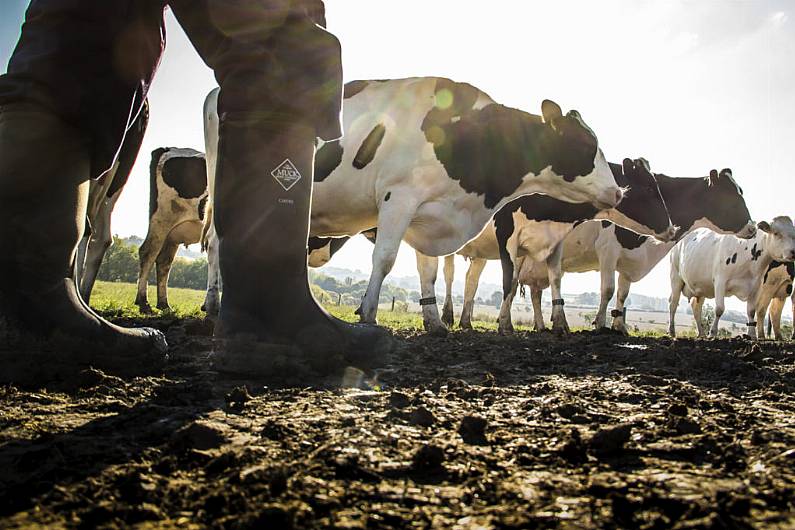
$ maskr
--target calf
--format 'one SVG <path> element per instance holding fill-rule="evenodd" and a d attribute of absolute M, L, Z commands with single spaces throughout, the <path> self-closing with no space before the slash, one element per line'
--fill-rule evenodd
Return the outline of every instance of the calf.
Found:
<path fill-rule="evenodd" d="M 78 247 L 75 275 L 81 296 L 85 302 L 89 303 L 94 284 L 102 262 L 108 249 L 112 245 L 111 217 L 113 210 L 128 179 L 139 152 L 148 123 L 149 109 L 147 101 L 125 136 L 118 158 L 113 168 L 99 179 L 90 181 L 85 234 Z"/>
<path fill-rule="evenodd" d="M 496 211 L 515 198 L 532 193 L 544 193 L 569 202 L 590 202 L 601 209 L 614 207 L 623 196 L 598 145 L 597 136 L 587 127 L 578 112 L 573 110 L 564 115 L 557 104 L 545 99 L 540 117 L 495 103 L 487 94 L 468 84 L 432 77 L 379 81 L 354 81 L 345 86 L 343 119 L 346 135 L 341 141 L 322 144 L 316 156 L 311 227 L 311 236 L 350 236 L 375 225 L 379 229 L 373 254 L 373 269 L 359 315 L 363 322 L 375 322 L 381 285 L 393 265 L 401 239 L 425 256 L 434 257 L 454 253 L 480 233 Z M 212 92 L 206 105 L 205 124 L 218 124 Z M 207 154 L 217 150 L 217 133 L 208 135 Z"/>
<path fill-rule="evenodd" d="M 620 164 L 609 164 L 617 183 L 628 188 L 628 193 L 615 209 L 599 210 L 591 205 L 566 203 L 547 196 L 537 195 L 522 197 L 510 203 L 497 213 L 480 235 L 458 252 L 471 260 L 466 282 L 464 304 L 460 324 L 462 328 L 470 328 L 475 294 L 480 275 L 487 259 L 501 259 L 503 270 L 503 301 L 500 312 L 499 329 L 502 333 L 512 332 L 511 305 L 516 292 L 521 264 L 526 258 L 537 261 L 557 260 L 563 239 L 578 225 L 590 219 L 609 219 L 643 233 L 667 240 L 674 236 L 676 229 L 672 224 L 659 188 L 646 160 L 640 159 L 634 161 L 627 158 Z M 558 329 L 567 330 L 560 291 L 560 273 L 553 282 L 553 297 L 556 301 L 553 310 L 553 319 Z M 445 262 L 445 276 L 448 288 L 443 313 L 443 321 L 452 325 L 452 305 L 451 288 L 453 267 L 451 259 Z M 432 283 L 421 280 L 424 288 L 433 287 Z"/>
<path fill-rule="evenodd" d="M 207 173 L 204 154 L 192 148 L 156 148 L 152 153 L 150 168 L 150 193 L 149 226 L 146 237 L 139 250 L 139 272 L 137 292 L 135 303 L 143 313 L 152 311 L 147 299 L 147 282 L 152 266 L 156 264 L 157 290 L 157 308 L 164 310 L 169 309 L 167 287 L 169 272 L 178 248 L 180 244 L 189 245 L 200 241 L 207 198 Z"/>
<path fill-rule="evenodd" d="M 615 273 L 619 273 L 616 307 L 612 312 L 612 328 L 627 334 L 625 304 L 632 283 L 641 280 L 667 255 L 675 243 L 697 228 L 706 227 L 718 233 L 735 234 L 745 239 L 756 233 L 740 188 L 733 179 L 731 170 L 725 169 L 718 173 L 715 169 L 705 178 L 673 178 L 660 173 L 655 175 L 673 223 L 679 228 L 673 241 L 665 243 L 635 233 L 605 221 L 584 223 L 576 227 L 564 240 L 561 255 L 561 270 L 567 272 L 582 272 L 599 270 L 601 278 L 601 297 L 594 324 L 597 329 L 605 326 L 607 307 L 615 289 Z M 547 264 L 525 259 L 519 282 L 530 287 L 537 329 L 544 329 L 544 323 L 541 314 L 541 291 L 549 285 Z"/>
<path fill-rule="evenodd" d="M 793 295 L 793 281 L 795 277 L 795 263 L 789 262 L 784 263 L 774 260 L 770 264 L 764 274 L 761 288 L 757 300 L 756 307 L 757 335 L 762 338 L 766 336 L 764 328 L 765 315 L 770 307 L 767 336 L 771 334 L 771 326 L 776 340 L 783 340 L 781 329 L 781 318 L 786 299 L 791 297 L 791 302 L 795 310 L 795 295 Z"/>
<path fill-rule="evenodd" d="M 715 317 L 710 332 L 711 337 L 717 336 L 719 322 L 725 308 L 724 297 L 733 295 L 747 302 L 748 335 L 756 339 L 757 324 L 755 320 L 756 305 L 764 274 L 773 261 L 788 262 L 795 260 L 795 227 L 788 216 L 775 217 L 771 224 L 763 221 L 758 224 L 759 231 L 752 239 L 741 239 L 731 235 L 721 235 L 705 229 L 700 229 L 678 242 L 671 253 L 671 285 L 669 333 L 675 337 L 675 316 L 681 293 L 690 298 L 699 337 L 706 336 L 701 319 L 704 298 L 715 298 Z"/>

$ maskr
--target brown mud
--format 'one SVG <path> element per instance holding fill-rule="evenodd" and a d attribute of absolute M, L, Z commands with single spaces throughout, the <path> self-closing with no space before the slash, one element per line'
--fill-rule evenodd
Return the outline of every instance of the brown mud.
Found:
<path fill-rule="evenodd" d="M 402 332 L 399 348 L 387 366 L 370 375 L 350 369 L 325 377 L 292 368 L 267 380 L 249 381 L 220 376 L 209 368 L 210 328 L 203 322 L 162 319 L 154 324 L 166 330 L 172 346 L 170 363 L 159 374 L 123 380 L 91 369 L 40 388 L 0 387 L 0 527 L 44 527 L 397 528 L 795 528 L 795 357 L 792 344 L 722 340 L 626 338 L 612 334 L 576 333 L 564 339 L 547 333 L 503 337 L 492 333 L 452 332 L 446 339 Z"/>

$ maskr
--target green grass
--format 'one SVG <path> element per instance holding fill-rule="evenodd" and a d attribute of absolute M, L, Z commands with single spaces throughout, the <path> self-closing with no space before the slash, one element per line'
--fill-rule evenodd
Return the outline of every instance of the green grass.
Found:
<path fill-rule="evenodd" d="M 105 316 L 135 318 L 154 318 L 165 314 L 156 308 L 156 287 L 148 286 L 148 300 L 153 309 L 153 314 L 142 314 L 134 303 L 137 288 L 135 284 L 97 281 L 91 297 L 91 306 Z M 173 316 L 182 317 L 192 317 L 201 318 L 205 315 L 200 309 L 205 297 L 205 291 L 179 288 L 169 288 L 168 293 Z M 391 311 L 381 306 L 378 315 L 379 324 L 398 330 L 423 330 L 422 314 L 402 311 Z M 323 305 L 332 315 L 350 322 L 358 322 L 358 316 L 354 314 L 356 307 L 348 306 Z M 488 330 L 495 331 L 497 327 L 496 321 L 474 320 L 473 327 L 477 330 Z M 532 326 L 516 325 L 516 330 L 530 330 Z"/>

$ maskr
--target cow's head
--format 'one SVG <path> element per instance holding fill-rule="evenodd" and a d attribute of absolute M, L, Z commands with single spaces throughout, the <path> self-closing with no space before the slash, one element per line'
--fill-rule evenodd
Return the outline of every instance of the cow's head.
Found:
<path fill-rule="evenodd" d="M 622 165 L 610 164 L 611 169 L 618 185 L 626 189 L 624 198 L 616 208 L 605 211 L 605 217 L 615 223 L 643 235 L 650 235 L 662 241 L 671 241 L 675 236 L 677 229 L 671 222 L 668 210 L 662 196 L 655 176 L 651 171 L 648 161 L 642 158 L 634 160 L 624 158 Z"/>
<path fill-rule="evenodd" d="M 763 231 L 765 234 L 762 245 L 764 250 L 774 261 L 787 262 L 795 261 L 795 227 L 790 217 L 786 216 L 779 216 L 774 218 L 771 223 L 764 221 L 759 222 L 757 226 L 759 230 Z"/>
<path fill-rule="evenodd" d="M 542 115 L 544 122 L 550 126 L 553 132 L 550 139 L 551 167 L 554 173 L 570 184 L 560 191 L 562 199 L 572 202 L 588 202 L 600 209 L 614 208 L 623 198 L 623 191 L 615 181 L 611 170 L 599 146 L 597 136 L 585 123 L 578 111 L 572 110 L 564 115 L 559 105 L 551 100 L 543 100 L 542 105 Z"/>
<path fill-rule="evenodd" d="M 707 194 L 702 204 L 693 206 L 703 208 L 704 218 L 710 228 L 719 233 L 730 233 L 742 238 L 752 238 L 756 232 L 756 226 L 752 220 L 744 200 L 742 188 L 734 180 L 731 169 L 725 168 L 719 172 L 715 169 L 711 170 L 709 175 L 706 179 L 708 185 Z"/>

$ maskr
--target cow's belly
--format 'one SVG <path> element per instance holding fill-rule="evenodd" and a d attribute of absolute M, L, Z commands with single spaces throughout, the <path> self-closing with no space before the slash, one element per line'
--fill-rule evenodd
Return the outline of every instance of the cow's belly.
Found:
<path fill-rule="evenodd" d="M 374 189 L 375 172 L 360 171 L 356 173 L 337 171 L 321 182 L 314 182 L 312 200 L 310 236 L 339 236 L 354 235 L 377 225 L 378 212 Z"/>
<path fill-rule="evenodd" d="M 538 222 L 525 220 L 521 227 L 519 237 L 519 256 L 530 256 L 534 261 L 543 261 L 547 259 L 555 246 L 563 240 L 573 227 L 571 223 L 563 223 L 547 221 Z"/>
<path fill-rule="evenodd" d="M 179 224 L 170 231 L 168 235 L 168 240 L 174 242 L 187 245 L 198 243 L 201 238 L 201 234 L 203 227 L 203 221 L 187 221 Z"/>
<path fill-rule="evenodd" d="M 747 301 L 755 291 L 754 286 L 755 288 L 754 282 L 751 278 L 745 277 L 743 278 L 735 278 L 727 281 L 726 290 L 726 296 L 734 296 L 743 301 Z"/>
<path fill-rule="evenodd" d="M 404 240 L 412 247 L 420 252 L 429 256 L 443 256 L 455 253 L 480 233 L 483 229 L 483 225 L 474 221 L 472 216 L 466 211 L 458 211 L 445 201 L 424 203 L 417 211 L 404 236 Z"/>
<path fill-rule="evenodd" d="M 494 228 L 493 223 L 489 223 L 483 231 L 474 239 L 461 248 L 458 253 L 463 256 L 470 258 L 477 258 L 491 260 L 499 259 L 499 249 Z"/>

